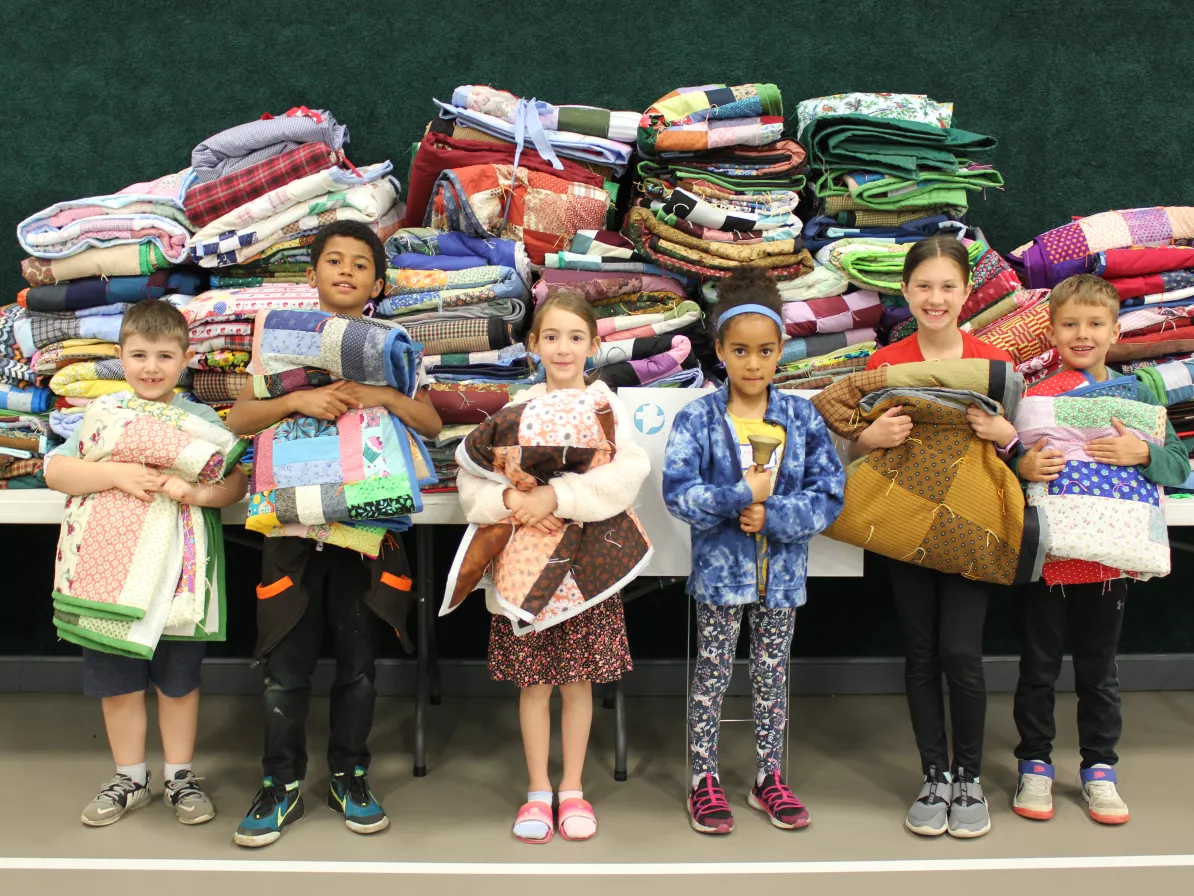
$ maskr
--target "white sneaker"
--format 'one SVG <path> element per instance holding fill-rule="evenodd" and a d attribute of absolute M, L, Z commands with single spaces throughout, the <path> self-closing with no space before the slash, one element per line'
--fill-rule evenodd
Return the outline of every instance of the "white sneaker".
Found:
<path fill-rule="evenodd" d="M 1054 814 L 1052 791 L 1054 779 L 1054 767 L 1050 764 L 1035 760 L 1022 760 L 1018 763 L 1019 783 L 1013 801 L 1013 809 L 1016 814 L 1034 820 L 1050 820 Z"/>
<path fill-rule="evenodd" d="M 1114 825 L 1126 823 L 1130 817 L 1128 808 L 1119 795 L 1117 789 L 1117 777 L 1114 768 L 1105 764 L 1099 764 L 1087 769 L 1081 769 L 1080 780 L 1083 795 L 1087 802 L 1090 817 L 1101 824 Z"/>

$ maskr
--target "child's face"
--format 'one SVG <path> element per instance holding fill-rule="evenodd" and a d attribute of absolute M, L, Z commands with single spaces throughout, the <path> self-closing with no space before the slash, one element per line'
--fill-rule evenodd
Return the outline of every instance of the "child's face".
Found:
<path fill-rule="evenodd" d="M 184 350 L 178 341 L 173 339 L 151 340 L 133 333 L 117 349 L 127 380 L 137 397 L 145 400 L 168 402 L 172 400 L 181 372 L 195 352 Z"/>
<path fill-rule="evenodd" d="M 540 356 L 545 369 L 549 388 L 584 388 L 584 371 L 586 359 L 596 354 L 598 347 L 598 340 L 592 336 L 587 322 L 579 316 L 561 308 L 551 308 L 542 318 L 537 337 L 532 337 L 531 350 Z"/>
<path fill-rule="evenodd" d="M 901 284 L 901 289 L 920 330 L 937 333 L 956 329 L 960 312 L 970 292 L 969 281 L 955 261 L 939 256 L 924 261 L 913 270 L 908 282 Z"/>
<path fill-rule="evenodd" d="M 1087 305 L 1069 300 L 1055 311 L 1047 328 L 1047 334 L 1057 349 L 1064 366 L 1069 369 L 1099 372 L 1104 368 L 1109 347 L 1119 338 L 1119 323 L 1108 308 L 1102 305 Z"/>
<path fill-rule="evenodd" d="M 774 321 L 760 314 L 747 313 L 736 317 L 725 326 L 716 345 L 717 357 L 724 363 L 731 385 L 736 394 L 743 398 L 757 398 L 765 394 L 775 374 L 782 348 L 781 337 Z"/>
<path fill-rule="evenodd" d="M 384 288 L 384 281 L 376 274 L 372 252 L 367 244 L 352 237 L 336 235 L 328 239 L 315 267 L 308 270 L 308 282 L 318 290 L 321 309 L 328 312 L 358 316 L 363 312 L 368 301 L 379 296 Z"/>

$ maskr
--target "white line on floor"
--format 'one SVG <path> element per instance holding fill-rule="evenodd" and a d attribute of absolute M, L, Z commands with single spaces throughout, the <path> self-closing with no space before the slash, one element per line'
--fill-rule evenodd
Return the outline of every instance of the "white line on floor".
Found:
<path fill-rule="evenodd" d="M 1039 857 L 940 860 L 832 861 L 804 862 L 544 864 L 512 863 L 449 863 L 237 860 L 0 857 L 0 870 L 128 872 L 132 871 L 316 873 L 392 875 L 428 875 L 561 876 L 584 875 L 625 876 L 656 875 L 729 875 L 854 874 L 908 872 L 1062 870 L 1078 870 L 1124 868 L 1194 867 L 1194 855 L 1127 855 L 1113 856 Z"/>

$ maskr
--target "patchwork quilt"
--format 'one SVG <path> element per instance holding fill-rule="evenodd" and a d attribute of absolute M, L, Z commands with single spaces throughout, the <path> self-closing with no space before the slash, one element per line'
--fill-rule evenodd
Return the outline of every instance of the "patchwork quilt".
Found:
<path fill-rule="evenodd" d="M 969 405 L 1012 418 L 1017 411 L 1024 381 L 1005 361 L 961 360 L 901 364 L 846 376 L 811 399 L 833 432 L 851 440 L 892 406 L 901 405 L 914 422 L 911 436 L 898 448 L 876 450 L 848 466 L 844 510 L 825 535 L 895 559 L 1002 585 L 1029 582 L 1039 577 L 1047 541 L 1043 515 L 1035 507 L 1025 508 L 1018 478 L 996 454 L 993 444 L 976 437 L 965 418 Z"/>
<path fill-rule="evenodd" d="M 62 638 L 105 652 L 150 659 L 161 636 L 201 639 L 223 639 L 222 541 L 217 514 L 178 504 L 159 492 L 147 504 L 115 488 L 100 493 L 67 498 L 56 557 L 54 588 L 55 623 Z M 238 459 L 245 445 L 228 431 L 170 405 L 127 397 L 108 397 L 91 402 L 75 434 L 82 460 L 140 463 L 194 482 L 217 482 Z"/>
<path fill-rule="evenodd" d="M 486 580 L 492 584 L 496 600 L 518 635 L 546 629 L 578 614 L 613 595 L 635 578 L 649 561 L 653 550 L 632 508 L 614 517 L 597 523 L 568 522 L 560 532 L 546 533 L 520 526 L 512 520 L 489 526 L 470 525 L 463 538 L 447 581 L 441 616 L 451 611 Z M 463 441 L 455 456 L 460 467 L 480 476 L 526 492 L 564 472 L 582 472 L 610 461 L 617 449 L 614 443 L 615 419 L 607 398 L 579 391 L 559 390 L 507 408 L 489 417 Z"/>
<path fill-rule="evenodd" d="M 1013 418 L 1022 443 L 1029 446 L 1046 437 L 1049 447 L 1063 452 L 1066 464 L 1056 481 L 1027 484 L 1027 501 L 1045 516 L 1048 534 L 1043 577 L 1048 585 L 1098 582 L 1124 577 L 1143 580 L 1170 572 L 1170 552 L 1159 487 L 1145 478 L 1137 467 L 1114 466 L 1094 461 L 1085 450 L 1090 440 L 1118 435 L 1110 420 L 1114 417 L 1149 444 L 1164 445 L 1166 429 L 1166 409 L 1136 400 L 1136 379 L 1131 376 L 1118 377 L 1102 383 L 1091 383 L 1078 370 L 1056 374 L 1031 389 Z"/>
<path fill-rule="evenodd" d="M 731 87 L 716 84 L 675 89 L 651 105 L 640 119 L 638 129 L 638 148 L 645 157 L 663 153 L 699 151 L 735 145 L 762 146 L 778 141 L 782 137 L 784 125 L 782 99 L 779 89 L 773 84 L 750 84 Z"/>

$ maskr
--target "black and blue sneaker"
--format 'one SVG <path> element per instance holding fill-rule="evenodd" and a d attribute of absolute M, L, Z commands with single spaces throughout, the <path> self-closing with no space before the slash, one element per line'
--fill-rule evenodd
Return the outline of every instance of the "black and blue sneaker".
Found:
<path fill-rule="evenodd" d="M 342 773 L 332 775 L 329 789 L 328 804 L 329 808 L 343 816 L 347 827 L 352 831 L 359 834 L 370 834 L 382 831 L 389 825 L 389 819 L 369 788 L 366 769 L 358 766 L 352 774 Z"/>
<path fill-rule="evenodd" d="M 235 832 L 234 842 L 241 847 L 262 847 L 272 843 L 281 837 L 283 828 L 303 818 L 305 810 L 300 790 L 300 782 L 284 784 L 267 776 L 254 799 L 253 806 Z"/>

